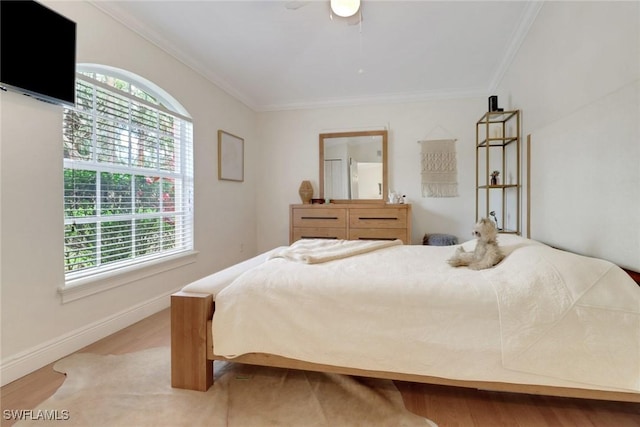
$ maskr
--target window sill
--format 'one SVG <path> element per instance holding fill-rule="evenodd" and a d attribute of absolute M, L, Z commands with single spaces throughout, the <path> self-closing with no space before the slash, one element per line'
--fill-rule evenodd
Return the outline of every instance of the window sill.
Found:
<path fill-rule="evenodd" d="M 140 280 L 145 278 L 181 267 L 195 262 L 198 252 L 196 251 L 190 251 L 166 258 L 164 258 L 126 267 L 90 277 L 67 281 L 64 286 L 58 289 L 63 304 L 96 294 Z"/>

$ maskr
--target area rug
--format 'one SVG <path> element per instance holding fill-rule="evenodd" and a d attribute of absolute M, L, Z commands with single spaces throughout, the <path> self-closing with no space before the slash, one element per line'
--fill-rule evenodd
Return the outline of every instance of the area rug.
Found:
<path fill-rule="evenodd" d="M 215 384 L 206 393 L 170 388 L 170 348 L 160 347 L 139 352 L 120 355 L 98 355 L 87 353 L 76 353 L 54 364 L 54 370 L 66 374 L 67 378 L 55 394 L 31 412 L 28 420 L 21 421 L 15 426 L 134 426 L 138 427 L 177 426 L 221 426 L 242 427 L 265 426 L 436 426 L 435 424 L 406 410 L 399 392 L 391 380 L 368 379 L 341 375 L 215 362 Z"/>

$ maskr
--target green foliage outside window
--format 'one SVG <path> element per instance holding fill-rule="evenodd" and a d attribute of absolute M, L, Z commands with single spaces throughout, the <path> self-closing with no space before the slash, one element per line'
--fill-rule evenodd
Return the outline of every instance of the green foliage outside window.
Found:
<path fill-rule="evenodd" d="M 176 119 L 170 115 L 141 103 L 132 102 L 129 97 L 77 80 L 77 101 L 75 109 L 66 110 L 63 125 L 64 156 L 66 161 L 64 170 L 65 272 L 76 271 L 157 253 L 175 248 L 178 241 L 177 231 L 176 190 L 182 188 L 176 184 L 178 145 L 175 135 Z M 123 81 L 106 76 L 92 75 L 99 81 L 109 81 L 116 87 L 135 92 L 135 96 L 146 101 L 156 102 L 153 97 Z"/>

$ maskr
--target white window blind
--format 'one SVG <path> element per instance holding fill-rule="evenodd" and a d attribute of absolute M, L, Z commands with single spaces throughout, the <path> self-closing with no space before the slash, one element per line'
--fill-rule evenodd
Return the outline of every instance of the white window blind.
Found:
<path fill-rule="evenodd" d="M 192 123 L 186 118 L 168 109 L 158 101 L 159 97 L 126 79 L 91 72 L 77 74 L 75 109 L 65 109 L 63 123 L 64 163 L 64 268 L 67 281 L 170 256 L 193 250 L 193 178 Z"/>

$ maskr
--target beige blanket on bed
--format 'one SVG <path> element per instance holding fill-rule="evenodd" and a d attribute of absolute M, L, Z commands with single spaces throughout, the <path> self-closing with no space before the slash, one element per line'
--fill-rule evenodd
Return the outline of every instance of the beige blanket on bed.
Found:
<path fill-rule="evenodd" d="M 402 240 L 344 240 L 322 239 L 302 239 L 295 242 L 290 246 L 276 251 L 270 255 L 269 259 L 278 258 L 283 258 L 304 263 L 311 264 L 321 263 L 353 256 L 389 247 L 403 244 Z"/>
<path fill-rule="evenodd" d="M 509 263 L 515 265 L 515 269 L 491 269 L 483 271 L 484 278 L 493 285 L 498 299 L 501 329 L 503 365 L 509 369 L 564 378 L 570 380 L 592 384 L 609 385 L 632 390 L 640 390 L 640 290 L 621 269 L 609 262 L 552 249 L 542 245 L 531 245 L 517 250 L 509 255 Z"/>
<path fill-rule="evenodd" d="M 403 372 L 465 380 L 508 381 L 515 377 L 524 382 L 591 388 L 613 388 L 640 391 L 640 289 L 622 270 L 608 262 L 565 253 L 526 239 L 500 235 L 499 241 L 507 257 L 494 268 L 480 271 L 450 267 L 446 261 L 456 248 L 415 245 L 400 245 L 319 264 L 310 264 L 276 258 L 246 272 L 217 295 L 213 327 L 217 354 L 229 357 L 252 352 L 263 352 L 317 363 L 393 372 Z M 463 244 L 466 250 L 473 250 L 475 240 Z M 535 381 L 526 375 L 536 375 Z"/>

